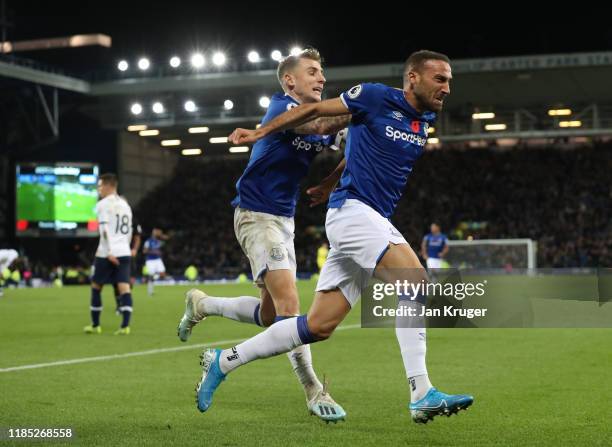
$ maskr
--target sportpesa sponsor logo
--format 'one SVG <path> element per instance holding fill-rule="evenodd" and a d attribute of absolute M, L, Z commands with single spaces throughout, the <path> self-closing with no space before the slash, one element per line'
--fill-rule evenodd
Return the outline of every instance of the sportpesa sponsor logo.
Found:
<path fill-rule="evenodd" d="M 321 142 L 316 142 L 312 143 L 305 141 L 300 137 L 296 137 L 292 142 L 292 145 L 296 147 L 298 150 L 302 150 L 309 151 L 313 149 L 317 152 L 319 152 L 323 150 L 324 146 Z"/>
<path fill-rule="evenodd" d="M 389 138 L 391 138 L 394 142 L 398 140 L 402 140 L 422 147 L 426 145 L 427 139 L 416 134 L 403 132 L 399 130 L 395 129 L 391 126 L 385 126 L 385 135 Z"/>

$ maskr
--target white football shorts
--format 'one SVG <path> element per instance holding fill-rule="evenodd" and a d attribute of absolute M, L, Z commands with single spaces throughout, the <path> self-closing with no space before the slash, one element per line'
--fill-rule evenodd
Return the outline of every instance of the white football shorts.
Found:
<path fill-rule="evenodd" d="M 237 239 L 243 251 L 249 260 L 254 282 L 259 286 L 264 286 L 263 274 L 267 271 L 287 269 L 291 271 L 294 277 L 296 276 L 296 258 L 294 244 L 294 235 L 295 227 L 293 218 L 248 210 L 237 207 L 234 214 L 234 228 Z"/>

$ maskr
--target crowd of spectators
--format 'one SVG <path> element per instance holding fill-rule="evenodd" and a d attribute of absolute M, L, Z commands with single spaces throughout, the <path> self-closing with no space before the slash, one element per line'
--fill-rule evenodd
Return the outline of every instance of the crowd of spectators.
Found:
<path fill-rule="evenodd" d="M 392 221 L 413 247 L 418 248 L 432 221 L 439 221 L 444 232 L 451 235 L 462 222 L 484 222 L 483 228 L 473 234 L 478 238 L 531 238 L 538 242 L 537 267 L 612 267 L 612 146 L 601 144 L 595 146 L 569 149 L 556 147 L 538 148 L 428 150 L 417 163 Z M 170 272 L 181 272 L 189 264 L 198 265 L 204 277 L 230 276 L 249 271 L 249 264 L 234 237 L 232 200 L 236 193 L 235 184 L 245 167 L 248 159 L 203 159 L 199 161 L 185 159 L 180 162 L 172 179 L 149 193 L 136 207 L 136 214 L 145 227 L 158 226 L 174 234 L 165 247 L 165 262 Z M 296 214 L 296 252 L 299 272 L 316 272 L 316 250 L 324 233 L 325 206 L 310 209 L 304 189 L 315 184 L 335 167 L 339 160 L 336 156 L 321 155 L 315 162 L 308 177 L 304 182 Z M 464 231 L 462 237 L 471 235 Z"/>

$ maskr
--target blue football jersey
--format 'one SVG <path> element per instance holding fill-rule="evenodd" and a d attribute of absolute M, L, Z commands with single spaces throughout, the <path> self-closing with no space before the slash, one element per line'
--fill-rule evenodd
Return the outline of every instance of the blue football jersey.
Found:
<path fill-rule="evenodd" d="M 427 127 L 435 121 L 436 115 L 432 112 L 419 113 L 406 101 L 403 91 L 380 84 L 365 83 L 356 86 L 341 94 L 340 98 L 352 114 L 351 122 L 345 152 L 346 166 L 342 175 L 339 186 L 330 196 L 329 208 L 340 208 L 347 199 L 357 199 L 368 205 L 387 218 L 393 214 L 416 160 L 422 155 L 427 139 Z"/>
<path fill-rule="evenodd" d="M 147 250 L 146 256 L 146 260 L 153 260 L 161 258 L 161 249 L 164 242 L 155 238 L 151 237 L 145 241 L 144 246 Z"/>
<path fill-rule="evenodd" d="M 424 238 L 426 244 L 427 256 L 430 258 L 440 258 L 440 254 L 446 245 L 448 240 L 446 235 L 442 233 L 435 235 L 429 232 Z"/>
<path fill-rule="evenodd" d="M 299 192 L 300 182 L 307 173 L 310 165 L 316 155 L 333 142 L 333 138 L 329 136 L 309 135 L 296 134 L 292 129 L 281 132 L 271 134 L 258 141 L 253 147 L 250 159 L 246 168 L 236 185 L 237 195 L 232 202 L 232 206 L 275 215 L 290 217 L 294 216 Z M 272 97 L 268 110 L 262 122 L 264 124 L 281 114 L 300 104 L 289 95 L 277 93 Z"/>

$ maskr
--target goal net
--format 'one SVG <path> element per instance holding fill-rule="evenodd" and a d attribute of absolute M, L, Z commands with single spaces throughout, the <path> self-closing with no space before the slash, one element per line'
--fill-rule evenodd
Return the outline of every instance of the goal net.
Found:
<path fill-rule="evenodd" d="M 445 258 L 450 267 L 465 269 L 503 269 L 507 270 L 522 269 L 536 269 L 537 243 L 530 239 L 483 239 L 481 240 L 448 240 L 449 251 Z"/>

